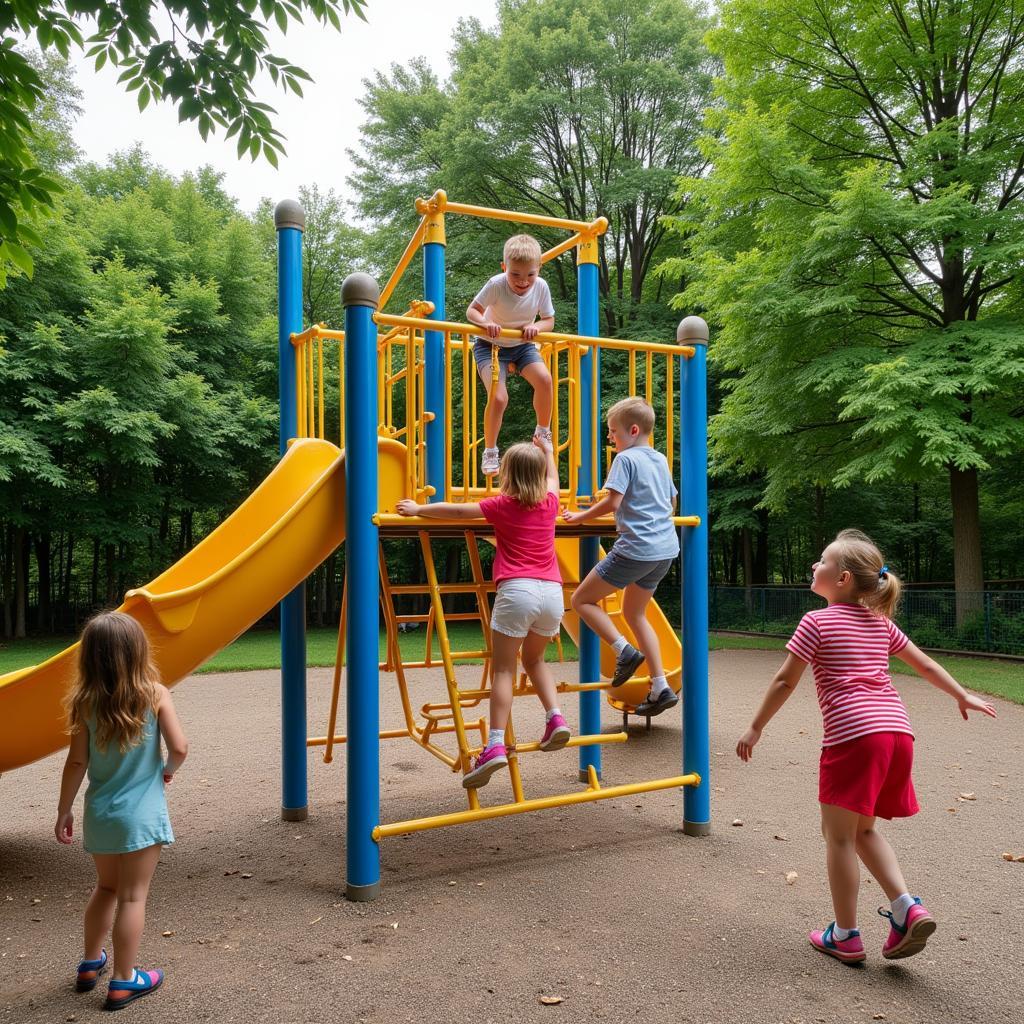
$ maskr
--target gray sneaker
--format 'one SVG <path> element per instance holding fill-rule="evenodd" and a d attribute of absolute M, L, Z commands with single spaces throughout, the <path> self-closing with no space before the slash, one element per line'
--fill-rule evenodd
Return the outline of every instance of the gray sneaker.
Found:
<path fill-rule="evenodd" d="M 612 687 L 618 687 L 630 679 L 644 659 L 644 655 L 628 643 L 617 656 L 615 672 L 612 681 Z"/>
<path fill-rule="evenodd" d="M 650 695 L 636 708 L 635 715 L 654 717 L 677 705 L 679 701 L 678 695 L 673 692 L 670 687 L 661 692 L 657 699 L 652 699 Z"/>

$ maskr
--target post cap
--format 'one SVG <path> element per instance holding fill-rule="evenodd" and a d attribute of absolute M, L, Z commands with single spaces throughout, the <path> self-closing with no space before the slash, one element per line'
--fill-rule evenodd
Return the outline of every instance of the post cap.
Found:
<path fill-rule="evenodd" d="M 279 230 L 286 228 L 296 228 L 303 232 L 305 227 L 305 216 L 302 206 L 295 200 L 288 199 L 280 201 L 275 208 L 274 215 L 275 228 Z"/>
<path fill-rule="evenodd" d="M 677 343 L 683 345 L 700 345 L 707 346 L 709 338 L 709 326 L 703 318 L 696 316 L 686 316 L 677 327 L 676 338 Z"/>
<path fill-rule="evenodd" d="M 357 272 L 347 276 L 344 280 L 341 287 L 341 297 L 343 306 L 366 306 L 375 310 L 379 307 L 380 292 L 378 284 L 373 277 L 365 273 Z"/>

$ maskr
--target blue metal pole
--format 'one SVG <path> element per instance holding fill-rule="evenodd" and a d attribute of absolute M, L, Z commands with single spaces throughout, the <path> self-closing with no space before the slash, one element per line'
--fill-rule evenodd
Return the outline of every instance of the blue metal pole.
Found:
<path fill-rule="evenodd" d="M 681 322 L 677 331 L 677 343 L 695 347 L 695 356 L 683 360 L 680 393 L 680 474 L 681 514 L 700 516 L 699 527 L 683 527 L 682 546 L 683 743 L 683 773 L 697 772 L 702 778 L 699 787 L 686 787 L 684 793 L 684 832 L 694 837 L 710 833 L 710 778 L 708 647 L 708 598 L 707 391 L 706 359 L 709 330 L 703 318 L 690 316 Z"/>
<path fill-rule="evenodd" d="M 427 484 L 435 489 L 431 501 L 445 501 L 445 487 L 449 442 L 446 436 L 445 366 L 446 356 L 443 332 L 427 331 L 424 336 L 424 405 L 427 412 L 433 413 L 433 418 L 426 426 L 426 462 Z M 424 298 L 435 305 L 429 319 L 445 320 L 445 257 L 446 241 L 443 209 L 430 211 L 424 238 Z"/>
<path fill-rule="evenodd" d="M 280 602 L 281 661 L 282 795 L 282 819 L 288 821 L 304 821 L 308 814 L 307 775 L 305 607 L 305 584 L 301 583 Z M 289 440 L 297 435 L 297 409 L 295 355 L 289 336 L 303 329 L 302 291 L 302 242 L 305 220 L 303 208 L 294 200 L 284 200 L 277 205 L 274 216 L 278 240 L 279 380 L 279 447 L 281 456 L 285 454 Z"/>
<path fill-rule="evenodd" d="M 600 389 L 599 381 L 596 394 L 593 385 L 593 364 L 597 356 L 593 346 L 581 360 L 581 402 L 580 449 L 582 462 L 578 476 L 578 493 L 593 494 L 597 486 L 592 470 L 594 452 L 600 450 L 600 424 L 596 421 Z M 599 306 L 597 251 L 597 239 L 591 239 L 578 247 L 577 273 L 578 279 L 578 334 L 585 336 L 598 336 Z M 600 680 L 600 642 L 598 637 L 581 619 L 579 625 L 579 682 L 595 682 Z M 586 735 L 595 735 L 601 732 L 601 699 L 599 691 L 590 691 L 579 694 L 580 733 Z M 599 542 L 596 537 L 580 538 L 579 574 L 581 582 L 598 561 Z M 579 777 L 581 781 L 588 781 L 588 766 L 592 765 L 599 777 L 601 773 L 601 748 L 598 744 L 579 747 Z"/>
<path fill-rule="evenodd" d="M 362 901 L 374 899 L 380 893 L 380 851 L 372 835 L 379 822 L 379 664 L 378 660 L 379 610 L 378 529 L 372 519 L 378 510 L 377 423 L 377 328 L 372 316 L 379 303 L 379 288 L 372 277 L 358 272 L 347 277 L 342 286 L 342 301 L 345 309 L 346 455 L 346 581 L 348 589 L 347 652 L 347 899 Z"/>

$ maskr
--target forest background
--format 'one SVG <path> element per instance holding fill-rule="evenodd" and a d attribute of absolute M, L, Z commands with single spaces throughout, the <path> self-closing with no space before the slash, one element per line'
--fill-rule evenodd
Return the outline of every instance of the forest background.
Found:
<path fill-rule="evenodd" d="M 443 81 L 424 63 L 382 68 L 366 85 L 362 137 L 347 176 L 358 203 L 349 207 L 335 191 L 304 188 L 304 320 L 341 323 L 340 280 L 355 269 L 386 279 L 415 224 L 413 199 L 441 186 L 460 201 L 610 222 L 599 264 L 603 329 L 610 336 L 669 341 L 684 312 L 710 321 L 711 583 L 748 587 L 805 583 L 810 564 L 837 529 L 853 525 L 872 533 L 904 580 L 955 588 L 958 629 L 982 615 L 982 592 L 1024 588 L 1024 296 L 1022 290 L 1024 163 L 1024 14 L 998 3 L 845 3 L 841 21 L 822 3 L 725 2 L 716 16 L 677 0 L 501 0 L 495 28 L 463 22 Z M 162 571 L 226 517 L 271 469 L 277 453 L 276 247 L 270 199 L 243 212 L 213 166 L 172 178 L 137 148 L 98 164 L 83 160 L 71 138 L 79 93 L 63 58 L 51 50 L 23 52 L 46 85 L 32 115 L 30 150 L 38 167 L 61 186 L 24 259 L 11 261 L 0 297 L 0 573 L 4 637 L 72 630 L 81 617 Z M 456 320 L 485 279 L 498 271 L 504 225 L 449 218 L 448 314 Z M 311 622 L 336 622 L 344 555 L 339 551 L 318 570 L 307 589 Z M 575 270 L 571 252 L 546 268 L 562 330 L 574 329 Z M 530 402 L 520 387 L 506 421 L 506 437 L 530 432 Z M 601 382 L 606 405 L 624 392 L 624 368 L 610 361 Z M 412 551 L 394 550 L 396 574 L 418 575 Z M 1000 627 L 1024 635 L 1024 610 L 1018 601 Z M 418 295 L 410 272 L 392 308 Z M 449 578 L 464 570 L 454 546 L 445 557 Z"/>

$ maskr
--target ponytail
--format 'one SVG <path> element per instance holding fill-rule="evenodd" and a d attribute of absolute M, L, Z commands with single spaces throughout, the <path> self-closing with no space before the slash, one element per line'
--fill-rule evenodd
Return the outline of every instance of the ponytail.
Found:
<path fill-rule="evenodd" d="M 840 569 L 850 572 L 858 600 L 873 613 L 891 619 L 896 612 L 902 591 L 901 581 L 886 565 L 878 548 L 868 536 L 858 530 L 847 529 L 839 532 L 834 543 L 837 549 Z"/>

